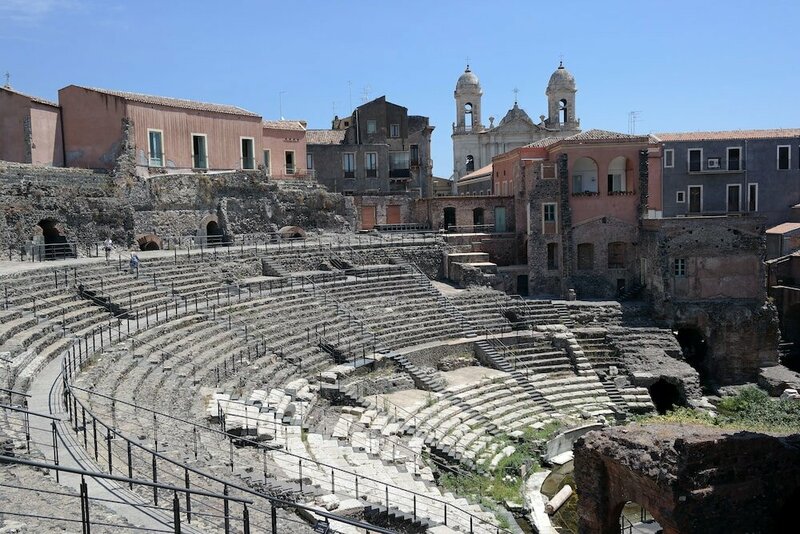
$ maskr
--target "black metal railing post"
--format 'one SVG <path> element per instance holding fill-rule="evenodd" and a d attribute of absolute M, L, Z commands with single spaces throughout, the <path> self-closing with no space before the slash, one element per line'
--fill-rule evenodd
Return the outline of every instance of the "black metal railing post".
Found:
<path fill-rule="evenodd" d="M 172 503 L 173 511 L 173 525 L 175 534 L 181 534 L 180 517 L 180 504 L 177 492 L 173 492 L 173 499 Z"/>

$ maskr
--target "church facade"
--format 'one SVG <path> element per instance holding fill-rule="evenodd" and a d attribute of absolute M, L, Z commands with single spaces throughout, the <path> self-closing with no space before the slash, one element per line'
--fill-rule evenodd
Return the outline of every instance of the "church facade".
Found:
<path fill-rule="evenodd" d="M 580 132 L 580 121 L 576 118 L 575 104 L 576 86 L 574 76 L 563 67 L 563 62 L 551 76 L 545 93 L 548 100 L 548 115 L 540 115 L 538 123 L 533 120 L 516 102 L 496 126 L 493 117 L 489 117 L 489 125 L 485 126 L 482 121 L 482 107 L 481 103 L 483 92 L 478 78 L 468 66 L 458 80 L 454 94 L 456 109 L 456 120 L 453 124 L 452 138 L 453 142 L 454 167 L 453 180 L 454 194 L 458 192 L 457 184 L 459 179 L 490 164 L 494 156 L 548 137 L 564 137 Z"/>

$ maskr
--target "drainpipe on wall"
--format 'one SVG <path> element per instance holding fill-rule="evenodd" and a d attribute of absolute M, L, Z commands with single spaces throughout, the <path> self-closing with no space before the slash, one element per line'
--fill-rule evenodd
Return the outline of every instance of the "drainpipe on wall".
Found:
<path fill-rule="evenodd" d="M 745 138 L 744 151 L 744 161 L 742 162 L 744 165 L 744 173 L 745 197 L 748 207 L 747 212 L 750 213 L 750 197 L 748 175 L 748 155 L 747 157 L 748 142 Z"/>

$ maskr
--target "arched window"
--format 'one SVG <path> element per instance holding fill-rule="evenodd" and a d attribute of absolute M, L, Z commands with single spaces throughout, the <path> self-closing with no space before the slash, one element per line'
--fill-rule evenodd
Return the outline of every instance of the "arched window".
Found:
<path fill-rule="evenodd" d="M 591 158 L 583 157 L 579 157 L 575 162 L 573 166 L 572 173 L 573 194 L 590 193 L 598 193 L 598 182 L 597 180 L 598 172 L 596 163 Z"/>
<path fill-rule="evenodd" d="M 577 266 L 578 270 L 591 270 L 594 266 L 594 245 L 591 243 L 582 243 L 577 245 Z"/>
<path fill-rule="evenodd" d="M 608 244 L 608 269 L 621 269 L 625 268 L 625 242 L 612 242 Z"/>
<path fill-rule="evenodd" d="M 464 107 L 464 122 L 465 130 L 471 130 L 473 126 L 473 105 L 470 103 L 466 103 Z"/>
<path fill-rule="evenodd" d="M 566 98 L 559 101 L 559 120 L 560 124 L 565 124 L 568 120 L 568 107 Z"/>
<path fill-rule="evenodd" d="M 474 159 L 472 155 L 467 155 L 466 160 L 466 172 L 473 172 L 475 169 L 474 163 Z"/>
<path fill-rule="evenodd" d="M 620 156 L 613 159 L 609 165 L 607 177 L 607 191 L 609 194 L 627 191 L 626 169 L 627 161 L 624 156 Z"/>

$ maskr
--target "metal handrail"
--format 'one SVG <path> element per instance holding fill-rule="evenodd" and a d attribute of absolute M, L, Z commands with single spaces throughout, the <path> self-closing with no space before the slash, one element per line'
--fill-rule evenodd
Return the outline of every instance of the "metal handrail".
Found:
<path fill-rule="evenodd" d="M 436 502 L 452 510 L 456 510 L 466 515 L 470 520 L 474 519 L 483 524 L 488 524 L 494 527 L 498 526 L 490 522 L 446 501 L 414 492 L 404 488 L 368 477 L 362 476 L 350 471 L 279 449 L 270 448 L 261 443 L 237 436 L 237 440 L 241 442 L 251 444 L 257 448 L 273 451 L 283 455 L 287 455 L 297 459 L 303 461 L 363 480 L 375 483 L 379 485 L 412 495 L 416 501 L 416 496 L 429 501 Z M 109 430 L 126 439 L 122 434 L 106 425 L 85 406 L 77 397 L 73 395 L 77 402 L 94 418 Z M 176 462 L 140 444 L 132 442 L 136 445 L 163 458 L 165 461 Z M 232 439 L 228 433 L 200 425 L 192 425 L 209 430 L 215 433 L 223 434 Z M 71 391 L 72 387 L 67 379 L 67 373 L 65 373 L 65 390 Z M 118 330 L 118 336 L 132 337 L 128 334 Z M 68 372 L 70 368 L 69 363 L 65 363 L 65 368 Z M 158 349 L 161 353 L 172 354 L 168 351 Z M 74 361 L 71 368 L 77 368 Z M 497 530 L 505 530 L 499 526 Z M 209 476 L 199 471 L 198 473 Z M 97 331 L 93 330 L 93 334 Z"/>

